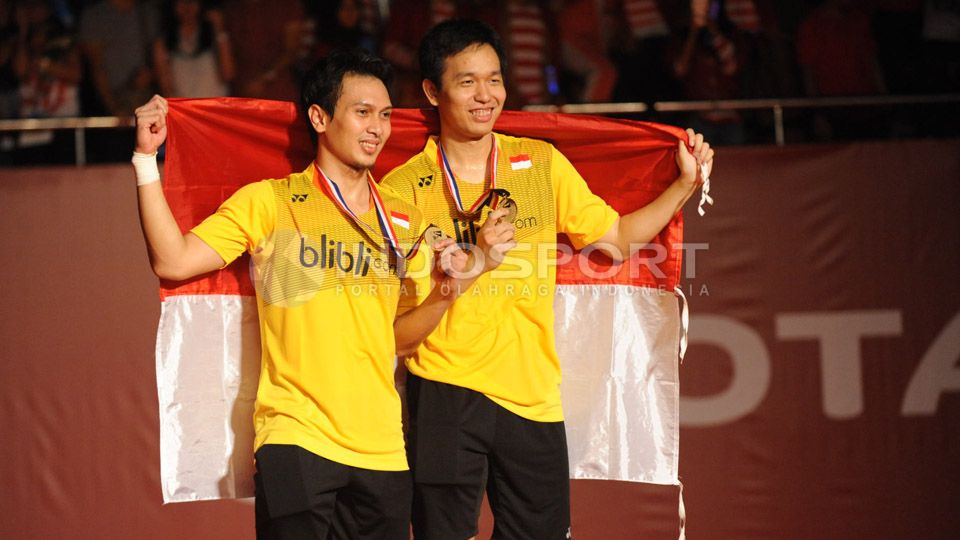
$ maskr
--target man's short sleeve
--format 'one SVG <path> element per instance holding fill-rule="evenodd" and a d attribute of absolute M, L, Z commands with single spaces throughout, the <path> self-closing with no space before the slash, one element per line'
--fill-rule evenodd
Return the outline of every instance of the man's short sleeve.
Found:
<path fill-rule="evenodd" d="M 243 186 L 222 204 L 217 211 L 190 231 L 197 236 L 217 252 L 225 262 L 224 267 L 245 252 L 252 252 L 259 243 L 270 235 L 274 228 L 276 217 L 276 207 L 274 191 L 269 181 L 260 181 Z"/>
<path fill-rule="evenodd" d="M 567 234 L 576 248 L 580 249 L 596 241 L 609 231 L 619 217 L 617 212 L 599 197 L 591 192 L 585 181 L 565 156 L 551 146 L 551 179 L 556 201 L 556 219 L 557 231 Z"/>

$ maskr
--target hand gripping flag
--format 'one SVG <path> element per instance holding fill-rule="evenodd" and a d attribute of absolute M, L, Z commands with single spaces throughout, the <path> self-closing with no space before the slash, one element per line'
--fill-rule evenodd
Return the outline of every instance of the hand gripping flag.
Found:
<path fill-rule="evenodd" d="M 608 479 L 677 485 L 678 477 L 679 386 L 678 359 L 682 323 L 674 291 L 680 279 L 682 216 L 678 214 L 647 248 L 619 266 L 598 253 L 578 252 L 559 261 L 555 302 L 557 347 L 563 370 L 563 396 L 572 478 Z M 247 497 L 253 495 L 253 409 L 260 367 L 259 327 L 247 256 L 224 269 L 187 282 L 161 282 L 162 307 L 156 349 L 161 438 L 161 474 L 164 502 Z M 232 98 L 170 101 L 164 191 L 183 232 L 198 224 L 243 184 L 265 178 L 278 178 L 307 167 L 314 155 L 304 123 L 292 103 Z M 674 152 L 683 130 L 655 124 L 582 116 L 504 111 L 495 128 L 501 133 L 549 140 L 574 163 L 593 191 L 623 214 L 654 200 L 677 176 Z M 431 112 L 399 109 L 393 113 L 393 133 L 374 170 L 375 179 L 421 150 L 428 134 L 437 132 L 437 120 Z M 562 235 L 557 242 L 570 246 Z"/>

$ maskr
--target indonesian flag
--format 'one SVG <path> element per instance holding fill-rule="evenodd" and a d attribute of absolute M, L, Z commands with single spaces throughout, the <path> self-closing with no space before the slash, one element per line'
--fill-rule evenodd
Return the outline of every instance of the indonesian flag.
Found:
<path fill-rule="evenodd" d="M 532 162 L 528 154 L 520 154 L 518 155 L 509 157 L 509 160 L 512 170 L 518 170 L 527 169 L 532 167 Z"/>
<path fill-rule="evenodd" d="M 676 295 L 681 263 L 682 218 L 679 214 L 654 240 L 655 245 L 616 267 L 601 253 L 577 253 L 559 260 L 555 301 L 557 347 L 563 370 L 562 390 L 572 477 L 678 485 L 679 380 L 678 353 L 682 324 Z M 260 365 L 259 330 L 248 256 L 222 270 L 182 283 L 161 282 L 162 309 L 157 338 L 156 359 L 160 413 L 162 489 L 165 502 L 253 496 L 253 410 Z M 315 155 L 303 122 L 292 103 L 232 98 L 170 101 L 164 187 L 170 206 L 184 232 L 209 215 L 241 185 L 265 178 L 280 178 L 305 168 Z M 679 138 L 686 138 L 681 129 L 647 123 L 582 116 L 507 111 L 497 122 L 497 132 L 549 140 L 574 163 L 594 191 L 624 215 L 654 199 L 678 175 L 673 155 Z M 393 132 L 373 174 L 377 178 L 421 150 L 428 134 L 437 132 L 436 116 L 426 111 L 399 109 L 392 116 Z"/>
<path fill-rule="evenodd" d="M 390 212 L 392 224 L 402 227 L 406 229 L 410 229 L 410 221 L 408 215 L 400 212 L 392 211 Z"/>

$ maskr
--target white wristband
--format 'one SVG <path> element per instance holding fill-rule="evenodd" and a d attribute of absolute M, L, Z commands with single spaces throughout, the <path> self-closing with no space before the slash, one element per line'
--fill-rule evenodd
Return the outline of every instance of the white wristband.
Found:
<path fill-rule="evenodd" d="M 156 159 L 157 153 L 147 154 L 134 152 L 131 161 L 135 169 L 138 187 L 156 182 L 160 180 L 160 174 Z"/>

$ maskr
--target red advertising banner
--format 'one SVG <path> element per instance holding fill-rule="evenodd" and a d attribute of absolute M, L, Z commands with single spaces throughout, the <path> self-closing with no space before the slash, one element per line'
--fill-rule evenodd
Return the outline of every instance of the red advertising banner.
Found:
<path fill-rule="evenodd" d="M 685 287 L 692 309 L 690 348 L 681 372 L 681 477 L 685 485 L 690 538 L 856 538 L 960 538 L 960 252 L 960 145 L 954 140 L 752 149 L 724 148 L 715 176 L 716 204 L 704 220 L 688 215 L 685 234 L 688 255 L 697 247 L 696 260 L 685 259 Z"/>

